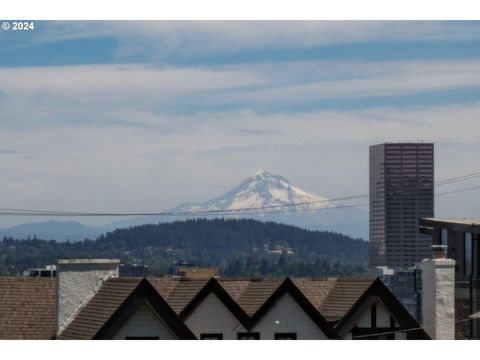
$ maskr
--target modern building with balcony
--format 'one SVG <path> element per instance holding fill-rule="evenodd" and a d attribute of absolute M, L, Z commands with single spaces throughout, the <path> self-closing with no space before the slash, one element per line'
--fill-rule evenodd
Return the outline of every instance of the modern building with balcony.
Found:
<path fill-rule="evenodd" d="M 480 319 L 476 319 L 470 318 L 470 315 L 480 311 L 480 219 L 446 219 L 424 218 L 420 220 L 420 232 L 427 235 L 435 245 L 442 245 L 447 247 L 447 257 L 456 261 L 455 270 L 455 305 L 456 339 L 480 339 Z"/>

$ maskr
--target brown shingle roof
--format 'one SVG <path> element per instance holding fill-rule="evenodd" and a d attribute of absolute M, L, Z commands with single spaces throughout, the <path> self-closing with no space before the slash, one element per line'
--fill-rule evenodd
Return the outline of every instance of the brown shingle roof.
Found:
<path fill-rule="evenodd" d="M 376 278 L 366 277 L 359 277 L 355 278 L 290 278 L 293 282 L 318 311 L 329 321 L 337 321 L 345 315 L 373 282 Z M 219 283 L 250 317 L 265 303 L 265 302 L 283 282 L 286 278 L 218 278 Z M 194 280 L 182 280 L 184 284 Z M 186 306 L 184 300 L 179 308 Z M 191 284 L 196 290 L 198 284 Z M 194 295 L 190 294 L 188 297 L 193 300 Z M 181 296 L 177 293 L 177 301 Z"/>
<path fill-rule="evenodd" d="M 334 286 L 318 309 L 328 321 L 337 321 L 344 317 L 352 307 L 375 281 L 375 278 L 338 278 Z"/>
<path fill-rule="evenodd" d="M 0 339 L 51 339 L 55 333 L 55 280 L 48 278 L 18 278 L 0 277 Z M 375 278 L 292 278 L 293 283 L 305 296 L 308 300 L 328 321 L 335 322 L 343 318 L 357 301 L 374 282 Z M 94 297 L 86 304 L 60 337 L 66 339 L 91 339 L 112 316 L 142 280 L 142 278 L 114 278 L 106 281 Z M 252 316 L 279 287 L 285 278 L 236 279 L 232 278 L 219 278 L 218 282 L 248 315 Z M 160 278 L 147 278 L 153 287 L 178 315 L 179 315 L 205 285 L 209 280 Z"/>
<path fill-rule="evenodd" d="M 239 279 L 223 278 L 219 278 L 218 281 L 221 285 L 234 300 L 238 302 L 238 300 L 240 296 L 250 284 L 250 279 Z"/>
<path fill-rule="evenodd" d="M 209 279 L 183 279 L 179 280 L 171 280 L 176 283 L 174 287 L 166 299 L 171 308 L 178 314 L 182 311 L 205 285 Z"/>
<path fill-rule="evenodd" d="M 171 278 L 165 277 L 149 277 L 148 280 L 157 291 L 164 299 L 168 299 L 168 298 L 174 289 L 178 282 L 178 281 L 175 280 Z"/>
<path fill-rule="evenodd" d="M 59 336 L 60 339 L 92 339 L 102 327 L 112 316 L 119 307 L 139 284 L 142 278 L 113 278 L 106 281 L 92 299 L 85 305 L 74 319 L 64 331 Z"/>
<path fill-rule="evenodd" d="M 292 278 L 293 282 L 312 304 L 315 308 L 319 309 L 326 300 L 332 290 L 337 284 L 338 278 Z"/>
<path fill-rule="evenodd" d="M 56 311 L 55 278 L 44 278 L 0 277 L 0 339 L 50 339 L 55 335 L 56 319 Z"/>
<path fill-rule="evenodd" d="M 135 297 L 133 293 L 140 289 L 145 289 L 146 285 L 156 296 L 160 295 L 161 306 L 167 306 L 166 315 L 170 318 L 165 320 L 176 328 L 176 334 L 182 338 L 190 339 L 195 337 L 177 315 L 191 300 L 204 285 L 207 280 L 194 280 L 188 281 L 165 278 L 111 278 L 104 283 L 100 289 L 90 301 L 81 309 L 76 317 L 60 335 L 58 339 L 92 339 L 99 336 L 100 332 L 104 332 L 104 327 L 122 305 L 132 300 L 131 295 Z"/>
<path fill-rule="evenodd" d="M 239 296 L 237 302 L 244 311 L 250 316 L 254 314 L 277 289 L 283 282 L 286 278 L 266 278 L 262 279 L 252 279 Z"/>
<path fill-rule="evenodd" d="M 64 339 L 91 339 L 111 317 L 114 313 L 138 285 L 143 278 L 112 278 L 106 281 L 94 297 L 83 307 L 79 313 L 69 326 L 64 330 L 59 338 Z M 203 287 L 208 280 L 185 279 L 157 278 L 148 278 L 148 280 L 153 287 L 167 302 L 178 315 L 184 308 Z"/>
<path fill-rule="evenodd" d="M 291 278 L 295 284 L 324 317 L 329 321 L 335 322 L 341 319 L 352 307 L 357 301 L 373 283 L 376 278 L 366 277 L 353 277 L 351 278 L 346 277 L 342 278 Z"/>

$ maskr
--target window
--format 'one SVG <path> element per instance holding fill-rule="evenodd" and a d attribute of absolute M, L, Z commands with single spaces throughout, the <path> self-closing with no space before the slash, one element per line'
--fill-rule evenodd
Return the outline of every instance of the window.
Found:
<path fill-rule="evenodd" d="M 157 336 L 127 336 L 126 335 L 125 340 L 159 340 L 159 337 Z"/>
<path fill-rule="evenodd" d="M 274 339 L 277 340 L 297 340 L 297 334 L 295 333 L 275 333 L 274 335 Z"/>
<path fill-rule="evenodd" d="M 446 229 L 442 229 L 441 232 L 441 245 L 449 246 L 448 245 L 448 231 Z"/>
<path fill-rule="evenodd" d="M 260 334 L 257 332 L 244 332 L 242 333 L 238 333 L 237 336 L 238 340 L 259 340 L 260 338 Z"/>
<path fill-rule="evenodd" d="M 44 270 L 40 271 L 40 277 L 51 277 L 51 271 L 49 270 Z"/>
<path fill-rule="evenodd" d="M 464 275 L 470 276 L 472 272 L 472 234 L 470 233 L 465 233 L 464 236 L 464 242 L 465 246 L 464 255 L 465 256 L 464 263 Z"/>
<path fill-rule="evenodd" d="M 223 340 L 223 334 L 221 333 L 203 333 L 201 334 L 200 335 L 200 339 L 203 340 Z"/>

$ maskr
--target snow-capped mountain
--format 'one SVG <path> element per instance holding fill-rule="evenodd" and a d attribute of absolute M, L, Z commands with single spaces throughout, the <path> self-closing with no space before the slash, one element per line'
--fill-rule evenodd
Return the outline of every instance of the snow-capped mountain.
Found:
<path fill-rule="evenodd" d="M 171 210 L 175 212 L 200 212 L 205 211 L 251 209 L 252 213 L 260 211 L 264 212 L 273 212 L 302 209 L 302 210 L 334 207 L 334 203 L 330 202 L 327 198 L 309 193 L 292 184 L 282 176 L 274 175 L 264 170 L 260 170 L 246 179 L 232 190 L 218 198 L 201 203 L 188 203 Z M 294 206 L 282 207 L 282 205 L 300 204 Z"/>
<path fill-rule="evenodd" d="M 200 203 L 186 203 L 168 211 L 178 214 L 174 216 L 155 216 L 141 217 L 115 222 L 102 227 L 77 230 L 73 223 L 55 222 L 49 222 L 38 224 L 28 224 L 20 225 L 21 229 L 3 229 L 3 235 L 13 234 L 12 230 L 26 230 L 21 233 L 23 237 L 36 235 L 58 240 L 92 237 L 114 229 L 132 226 L 201 217 L 206 218 L 220 217 L 237 218 L 251 218 L 264 221 L 272 221 L 299 226 L 307 229 L 333 231 L 356 237 L 367 239 L 368 235 L 368 210 L 356 207 L 342 207 L 344 203 L 331 201 L 324 197 L 310 193 L 292 184 L 282 176 L 272 174 L 264 170 L 260 170 L 220 197 Z M 187 216 L 183 212 L 193 212 Z M 231 212 L 231 210 L 239 210 L 238 212 Z M 253 209 L 247 211 L 239 209 Z M 230 210 L 226 213 L 221 210 Z M 81 233 L 78 237 L 73 235 Z"/>
<path fill-rule="evenodd" d="M 162 216 L 143 217 L 130 220 L 115 222 L 103 228 L 107 230 L 151 223 L 155 223 L 199 217 L 206 218 L 220 217 L 237 218 L 251 218 L 263 221 L 274 221 L 297 226 L 312 230 L 336 231 L 354 237 L 368 239 L 368 213 L 365 209 L 354 207 L 344 208 L 335 206 L 344 204 L 337 204 L 324 197 L 310 193 L 292 184 L 282 176 L 272 174 L 265 170 L 261 170 L 243 181 L 230 191 L 214 199 L 199 203 L 185 203 L 168 211 L 177 213 L 177 216 L 160 217 Z M 228 212 L 222 212 L 222 210 L 237 210 L 247 208 L 254 208 L 248 211 Z M 193 212 L 190 216 L 185 216 L 184 212 Z M 286 204 L 300 204 L 292 206 L 285 207 Z"/>
<path fill-rule="evenodd" d="M 290 183 L 287 179 L 264 170 L 260 170 L 246 179 L 233 189 L 217 198 L 201 203 L 187 203 L 170 210 L 176 213 L 189 212 L 198 213 L 197 217 L 206 217 L 251 218 L 264 221 L 274 221 L 314 230 L 334 231 L 355 237 L 368 239 L 368 211 L 358 207 L 343 207 L 344 203 L 337 203 L 321 196 L 310 193 Z M 220 210 L 238 210 L 247 208 L 251 210 L 246 211 L 230 212 L 224 212 Z"/>

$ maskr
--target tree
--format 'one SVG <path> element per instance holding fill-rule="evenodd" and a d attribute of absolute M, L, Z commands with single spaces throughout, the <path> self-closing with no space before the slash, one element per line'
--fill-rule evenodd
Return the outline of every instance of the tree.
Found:
<path fill-rule="evenodd" d="M 283 251 L 279 258 L 278 263 L 279 268 L 283 270 L 284 269 L 286 268 L 287 262 L 287 256 Z"/>
<path fill-rule="evenodd" d="M 265 258 L 262 258 L 262 259 L 259 266 L 259 271 L 261 275 L 266 276 L 270 274 L 270 265 L 269 261 Z"/>
<path fill-rule="evenodd" d="M 160 276 L 171 265 L 172 259 L 187 260 L 200 264 L 218 267 L 222 276 L 283 276 L 293 274 L 297 276 L 324 276 L 365 272 L 368 253 L 368 243 L 339 234 L 329 232 L 309 231 L 292 226 L 270 222 L 262 222 L 246 219 L 239 220 L 229 219 L 193 219 L 184 221 L 137 226 L 126 229 L 118 229 L 100 236 L 95 240 L 56 242 L 36 238 L 17 240 L 6 236 L 0 243 L 0 260 L 3 260 L 4 272 L 10 272 L 11 267 L 20 273 L 30 267 L 41 267 L 54 263 L 57 258 L 117 258 L 126 263 L 141 260 Z M 288 255 L 285 251 L 279 256 L 263 251 L 266 243 L 270 249 L 281 247 L 292 249 L 293 254 Z"/>

